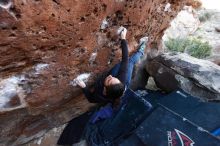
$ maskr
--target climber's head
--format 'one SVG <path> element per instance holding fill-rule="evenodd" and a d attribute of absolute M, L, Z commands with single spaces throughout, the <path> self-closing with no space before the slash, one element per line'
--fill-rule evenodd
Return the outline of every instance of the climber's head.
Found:
<path fill-rule="evenodd" d="M 111 76 L 112 75 L 110 75 L 106 77 L 104 82 L 105 90 L 106 95 L 108 98 L 113 100 L 122 96 L 124 92 L 125 88 L 125 87 L 121 82 L 120 80 L 116 78 Z"/>
<path fill-rule="evenodd" d="M 119 79 L 110 75 L 106 77 L 104 83 L 104 84 L 106 87 L 109 86 L 121 83 Z"/>

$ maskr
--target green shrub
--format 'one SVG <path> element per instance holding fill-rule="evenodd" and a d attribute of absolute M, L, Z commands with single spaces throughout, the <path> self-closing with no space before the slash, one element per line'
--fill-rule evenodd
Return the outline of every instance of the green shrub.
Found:
<path fill-rule="evenodd" d="M 178 52 L 184 52 L 186 47 L 188 43 L 188 40 L 183 38 L 178 38 L 174 39 L 169 39 L 169 40 L 165 42 L 166 47 L 171 51 Z"/>
<path fill-rule="evenodd" d="M 198 58 L 203 58 L 207 57 L 211 55 L 211 51 L 212 47 L 210 46 L 208 42 L 203 42 L 200 40 L 196 39 L 192 39 L 190 45 L 186 47 L 186 51 L 185 49 L 186 53 L 187 53 L 192 56 Z"/>
<path fill-rule="evenodd" d="M 186 38 L 178 38 L 174 39 L 169 39 L 169 40 L 165 42 L 166 47 L 171 51 L 174 52 L 184 52 L 194 57 L 199 58 L 203 58 L 207 57 L 211 55 L 211 51 L 212 47 L 210 46 L 208 42 L 202 42 L 201 40 L 193 38 L 194 39 Z"/>

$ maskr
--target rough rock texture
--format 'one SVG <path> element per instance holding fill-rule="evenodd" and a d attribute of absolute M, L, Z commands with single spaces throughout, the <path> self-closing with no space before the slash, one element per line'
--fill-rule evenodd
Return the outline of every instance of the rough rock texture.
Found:
<path fill-rule="evenodd" d="M 146 68 L 149 74 L 153 76 L 158 86 L 162 89 L 168 92 L 172 91 L 176 89 L 180 88 L 192 95 L 200 97 L 204 100 L 213 101 L 220 101 L 220 67 L 217 65 L 209 61 L 197 59 L 189 56 L 186 54 L 167 54 L 169 53 L 160 55 L 151 61 L 147 63 Z"/>
<path fill-rule="evenodd" d="M 91 73 L 91 81 L 95 78 L 96 74 L 106 70 L 119 60 L 120 52 L 118 48 L 118 40 L 115 34 L 116 29 L 121 25 L 127 27 L 129 31 L 128 38 L 132 45 L 143 35 L 150 35 L 150 41 L 159 45 L 164 30 L 168 27 L 170 20 L 173 19 L 186 2 L 190 4 L 189 0 L 111 0 L 67 0 L 63 1 L 59 0 L 0 0 L 0 6 L 0 103 L 0 145 L 19 145 L 40 136 L 49 129 L 57 125 L 63 124 L 72 118 L 89 109 L 90 105 L 81 94 L 80 88 L 70 86 L 70 81 L 82 74 L 80 77 L 85 77 L 83 73 Z"/>
<path fill-rule="evenodd" d="M 45 134 L 44 135 L 44 136 L 30 142 L 24 145 L 25 146 L 57 146 L 57 144 L 56 144 L 58 139 L 66 125 L 65 123 L 64 125 L 57 127 L 54 128 L 50 130 Z"/>

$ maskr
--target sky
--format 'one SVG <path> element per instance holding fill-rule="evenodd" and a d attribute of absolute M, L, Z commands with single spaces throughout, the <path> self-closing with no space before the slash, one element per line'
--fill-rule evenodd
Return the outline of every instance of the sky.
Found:
<path fill-rule="evenodd" d="M 201 0 L 203 4 L 203 8 L 204 7 L 208 9 L 216 9 L 220 10 L 220 0 Z"/>

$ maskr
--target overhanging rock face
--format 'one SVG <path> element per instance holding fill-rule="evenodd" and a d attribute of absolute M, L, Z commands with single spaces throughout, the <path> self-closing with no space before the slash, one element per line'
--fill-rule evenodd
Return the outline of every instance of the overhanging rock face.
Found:
<path fill-rule="evenodd" d="M 80 88 L 70 86 L 70 81 L 80 75 L 88 77 L 90 74 L 92 79 L 99 73 L 111 67 L 117 62 L 120 55 L 118 47 L 118 41 L 114 31 L 122 24 L 129 29 L 128 38 L 129 42 L 134 42 L 144 35 L 150 35 L 150 40 L 154 43 L 159 43 L 164 30 L 168 27 L 170 21 L 175 17 L 177 13 L 187 1 L 177 0 L 132 0 L 128 1 L 122 0 L 64 0 L 1 0 L 0 5 L 0 89 L 0 143 L 3 145 L 19 145 L 41 135 L 48 129 L 65 122 L 85 111 L 91 106 L 81 94 Z"/>
<path fill-rule="evenodd" d="M 147 63 L 146 68 L 149 72 L 154 78 L 160 88 L 168 92 L 175 90 L 180 88 L 192 95 L 200 97 L 207 101 L 220 101 L 220 66 L 217 65 L 209 61 L 197 59 L 186 54 L 162 54 L 151 61 Z"/>

